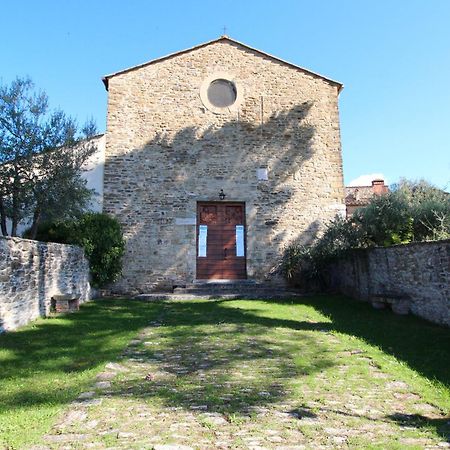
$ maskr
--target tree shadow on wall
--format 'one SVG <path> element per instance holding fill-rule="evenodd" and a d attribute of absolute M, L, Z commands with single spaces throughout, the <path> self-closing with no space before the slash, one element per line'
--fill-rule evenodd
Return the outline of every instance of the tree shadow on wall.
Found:
<path fill-rule="evenodd" d="M 44 318 L 48 313 L 49 309 L 48 310 L 47 303 L 51 301 L 47 296 L 47 270 L 49 270 L 47 266 L 48 252 L 44 251 L 44 246 L 38 244 L 38 250 L 37 254 L 38 262 L 37 264 L 38 268 L 38 284 L 37 288 L 38 296 L 38 301 L 39 315 Z M 30 254 L 29 266 L 31 266 L 33 263 L 34 254 Z"/>
<path fill-rule="evenodd" d="M 294 195 L 291 179 L 296 179 L 300 183 L 315 173 L 312 163 L 305 171 L 305 166 L 321 144 L 309 119 L 314 103 L 306 102 L 280 112 L 258 116 L 257 108 L 243 107 L 239 117 L 222 123 L 221 116 L 211 116 L 211 120 L 204 119 L 205 126 L 188 126 L 172 134 L 173 123 L 160 119 L 161 123 L 155 123 L 153 128 L 162 130 L 140 148 L 118 155 L 110 156 L 105 167 L 106 184 L 119 186 L 113 190 L 105 189 L 105 211 L 118 217 L 123 226 L 128 245 L 124 263 L 128 265 L 139 259 L 140 269 L 134 272 L 145 278 L 149 275 L 163 277 L 175 269 L 172 267 L 160 272 L 160 268 L 142 268 L 142 261 L 146 259 L 141 251 L 154 241 L 157 227 L 159 235 L 155 247 L 150 250 L 154 256 L 167 254 L 167 247 L 172 245 L 174 265 L 182 263 L 188 254 L 195 259 L 195 238 L 177 240 L 173 229 L 175 218 L 196 216 L 196 200 L 216 201 L 221 188 L 227 194 L 226 201 L 245 201 L 252 205 L 257 212 L 253 221 L 255 233 L 253 238 L 268 243 L 266 259 L 271 260 L 278 256 L 286 242 L 293 238 L 298 229 L 286 229 L 282 232 L 274 233 L 274 227 L 291 213 L 285 209 Z M 268 168 L 270 178 L 266 181 L 258 181 L 256 171 L 260 168 Z M 314 200 L 305 187 L 303 199 L 305 209 L 314 204 Z M 313 221 L 318 217 L 304 219 L 305 229 Z M 305 244 L 313 238 L 314 230 L 311 235 L 304 234 Z"/>

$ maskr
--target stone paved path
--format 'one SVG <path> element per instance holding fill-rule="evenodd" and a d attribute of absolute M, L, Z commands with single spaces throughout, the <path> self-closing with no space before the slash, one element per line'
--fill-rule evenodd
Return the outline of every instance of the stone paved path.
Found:
<path fill-rule="evenodd" d="M 419 416 L 442 421 L 443 412 L 424 402 L 404 381 L 395 379 L 389 373 L 383 372 L 375 361 L 356 346 L 351 347 L 340 337 L 312 325 L 310 330 L 279 327 L 268 328 L 262 324 L 218 323 L 195 327 L 180 326 L 175 334 L 172 327 L 165 327 L 165 315 L 151 323 L 127 347 L 120 361 L 107 364 L 90 391 L 84 393 L 61 416 L 44 440 L 45 444 L 33 449 L 124 448 L 166 450 L 179 449 L 276 449 L 281 450 L 335 448 L 424 448 L 450 448 L 449 444 L 415 422 Z"/>

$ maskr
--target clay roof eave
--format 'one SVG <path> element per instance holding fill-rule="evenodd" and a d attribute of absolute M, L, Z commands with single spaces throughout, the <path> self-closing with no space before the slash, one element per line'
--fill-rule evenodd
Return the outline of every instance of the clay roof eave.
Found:
<path fill-rule="evenodd" d="M 301 71 L 316 77 L 318 77 L 334 85 L 338 88 L 338 94 L 343 90 L 343 84 L 339 82 L 289 62 L 244 44 L 225 35 L 215 39 L 184 50 L 178 51 L 156 59 L 112 73 L 103 77 L 102 80 L 108 92 L 108 85 L 109 79 L 115 76 L 130 72 L 152 64 L 158 63 L 176 56 L 184 54 L 207 46 L 222 41 L 228 41 L 248 49 L 252 51 Z"/>

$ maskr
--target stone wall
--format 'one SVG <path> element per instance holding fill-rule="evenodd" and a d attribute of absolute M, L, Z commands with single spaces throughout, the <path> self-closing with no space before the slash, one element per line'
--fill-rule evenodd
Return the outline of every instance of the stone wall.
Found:
<path fill-rule="evenodd" d="M 80 303 L 89 300 L 91 295 L 89 280 L 89 265 L 82 249 L 76 246 L 53 243 L 46 243 L 18 238 L 10 238 L 0 237 L 0 332 L 6 330 L 12 330 L 24 325 L 40 316 L 46 316 L 50 309 L 51 299 L 54 295 L 67 294 L 80 294 Z"/>
<path fill-rule="evenodd" d="M 225 39 L 217 42 L 112 76 L 108 80 L 109 89 L 104 180 L 104 211 L 115 216 L 121 222 L 126 240 L 123 279 L 114 287 L 121 292 L 144 292 L 163 285 L 175 285 L 194 281 L 196 273 L 196 223 L 197 201 L 219 201 L 218 193 L 223 189 L 227 201 L 245 202 L 247 273 L 249 278 L 264 281 L 272 280 L 272 274 L 283 248 L 295 238 L 305 243 L 316 237 L 325 223 L 338 213 L 345 214 L 338 106 L 338 84 L 281 62 Z M 238 99 L 235 106 L 218 111 L 202 100 L 207 81 L 215 78 L 232 79 L 236 85 Z M 267 169 L 267 179 L 259 176 L 261 169 Z"/>
<path fill-rule="evenodd" d="M 371 302 L 377 307 L 381 307 L 385 304 L 390 305 L 394 311 L 405 313 L 409 312 L 426 319 L 439 324 L 450 326 L 450 240 L 433 242 L 415 243 L 385 248 L 378 248 L 354 251 L 349 257 L 334 264 L 330 269 L 330 285 L 345 294 L 355 298 Z"/>

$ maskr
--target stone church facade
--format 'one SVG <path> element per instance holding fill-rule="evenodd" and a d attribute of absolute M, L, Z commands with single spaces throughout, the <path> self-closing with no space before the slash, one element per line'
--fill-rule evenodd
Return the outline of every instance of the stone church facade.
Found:
<path fill-rule="evenodd" d="M 219 39 L 105 77 L 103 81 L 108 91 L 108 112 L 106 136 L 103 209 L 121 222 L 126 240 L 123 277 L 113 288 L 119 292 L 142 292 L 181 285 L 198 280 L 239 279 L 278 282 L 276 268 L 284 247 L 294 239 L 306 243 L 315 237 L 325 223 L 337 214 L 345 214 L 338 103 L 341 84 L 223 36 Z"/>

